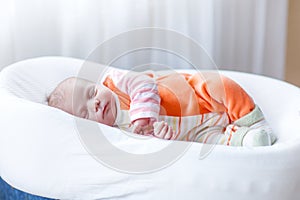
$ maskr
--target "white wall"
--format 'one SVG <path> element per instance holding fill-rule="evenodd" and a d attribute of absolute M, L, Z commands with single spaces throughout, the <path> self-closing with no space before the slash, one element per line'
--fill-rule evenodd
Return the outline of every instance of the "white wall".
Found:
<path fill-rule="evenodd" d="M 171 29 L 195 40 L 205 48 L 220 68 L 258 73 L 280 78 L 284 78 L 285 47 L 287 0 L 149 0 L 25 0 L 0 0 L 0 69 L 9 64 L 23 59 L 40 56 L 53 55 L 70 56 L 80 58 L 85 58 L 102 42 L 125 31 L 143 27 L 157 27 Z M 181 66 L 185 64 L 168 55 L 167 64 Z M 151 52 L 151 57 L 158 63 L 165 57 L 158 52 Z M 134 64 L 134 60 L 128 57 L 124 61 L 120 61 L 119 65 L 129 65 Z"/>
<path fill-rule="evenodd" d="M 300 37 L 299 39 L 300 31 L 300 1 L 298 0 L 289 0 L 289 11 L 288 24 L 287 45 L 286 63 L 285 80 L 300 87 L 300 59 L 299 55 L 300 49 Z"/>

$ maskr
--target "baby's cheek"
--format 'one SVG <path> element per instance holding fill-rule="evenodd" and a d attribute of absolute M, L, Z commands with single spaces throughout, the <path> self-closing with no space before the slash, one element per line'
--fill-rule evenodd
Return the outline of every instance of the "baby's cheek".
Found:
<path fill-rule="evenodd" d="M 98 113 L 95 113 L 90 116 L 90 120 L 94 121 L 99 122 L 101 123 L 100 118 L 101 117 L 96 114 Z"/>

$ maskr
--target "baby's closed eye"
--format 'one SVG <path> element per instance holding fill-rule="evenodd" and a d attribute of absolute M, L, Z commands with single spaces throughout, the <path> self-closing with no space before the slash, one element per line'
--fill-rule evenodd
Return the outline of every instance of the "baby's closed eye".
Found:
<path fill-rule="evenodd" d="M 90 99 L 96 96 L 97 92 L 95 85 L 93 88 L 92 86 L 90 90 L 89 91 L 89 99 Z"/>

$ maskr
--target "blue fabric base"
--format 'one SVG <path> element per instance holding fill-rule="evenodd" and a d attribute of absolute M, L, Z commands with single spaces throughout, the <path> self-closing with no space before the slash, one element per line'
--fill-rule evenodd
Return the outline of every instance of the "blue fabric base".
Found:
<path fill-rule="evenodd" d="M 41 197 L 34 195 L 29 194 L 21 191 L 14 188 L 8 184 L 0 177 L 0 200 L 51 200 L 51 199 L 43 197 Z"/>

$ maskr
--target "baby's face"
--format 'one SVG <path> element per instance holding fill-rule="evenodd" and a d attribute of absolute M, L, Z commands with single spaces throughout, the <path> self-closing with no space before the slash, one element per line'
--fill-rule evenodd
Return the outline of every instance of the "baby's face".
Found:
<path fill-rule="evenodd" d="M 75 78 L 66 81 L 61 87 L 63 91 L 65 100 L 61 108 L 62 109 L 69 113 L 79 117 L 84 118 L 95 121 L 111 126 L 114 124 L 116 117 L 117 110 L 116 107 L 116 100 L 111 90 L 101 85 L 96 84 L 83 79 Z"/>

